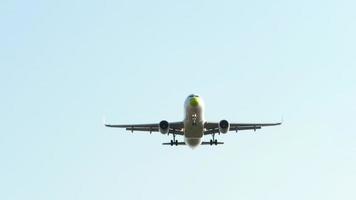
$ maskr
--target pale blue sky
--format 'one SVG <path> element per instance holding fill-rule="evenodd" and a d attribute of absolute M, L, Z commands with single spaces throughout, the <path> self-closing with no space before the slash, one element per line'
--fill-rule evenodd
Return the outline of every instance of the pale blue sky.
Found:
<path fill-rule="evenodd" d="M 29 1 L 1 0 L 0 5 L 0 86 L 1 90 L 0 109 L 0 200 L 127 199 L 242 199 L 247 200 L 268 199 L 273 200 L 356 199 L 356 133 L 355 129 L 356 119 L 356 57 L 355 53 L 356 39 L 356 3 L 352 1 L 306 1 L 259 0 L 245 1 L 155 1 L 78 1 Z M 186 147 L 169 147 L 160 145 L 171 138 L 160 134 L 131 134 L 121 130 L 104 128 L 101 123 L 104 114 L 111 123 L 141 123 L 183 119 L 183 100 L 191 93 L 198 93 L 205 99 L 207 120 L 227 120 L 239 122 L 276 122 L 284 115 L 284 126 L 261 129 L 255 134 L 248 132 L 219 136 L 225 145 L 211 148 L 206 146 L 192 150 Z"/>

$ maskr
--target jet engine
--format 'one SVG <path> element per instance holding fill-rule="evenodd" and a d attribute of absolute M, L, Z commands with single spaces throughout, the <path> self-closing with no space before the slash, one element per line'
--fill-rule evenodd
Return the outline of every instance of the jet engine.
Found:
<path fill-rule="evenodd" d="M 169 133 L 169 122 L 165 120 L 162 120 L 159 124 L 159 130 L 162 134 L 166 134 Z"/>
<path fill-rule="evenodd" d="M 230 125 L 228 121 L 226 120 L 221 120 L 218 125 L 219 125 L 219 132 L 224 134 L 228 132 L 230 128 Z"/>

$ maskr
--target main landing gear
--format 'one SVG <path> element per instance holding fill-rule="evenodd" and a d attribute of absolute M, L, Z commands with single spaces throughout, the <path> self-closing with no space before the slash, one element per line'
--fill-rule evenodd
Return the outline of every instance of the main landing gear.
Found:
<path fill-rule="evenodd" d="M 175 135 L 173 132 L 173 140 L 169 140 L 171 141 L 166 143 L 161 143 L 164 145 L 177 146 L 181 145 L 185 145 L 185 143 L 183 142 L 179 142 L 179 141 L 175 139 Z"/>
<path fill-rule="evenodd" d="M 218 142 L 215 138 L 215 140 L 210 140 L 210 145 L 214 145 L 212 144 L 217 145 L 218 143 Z"/>
<path fill-rule="evenodd" d="M 170 143 L 171 146 L 176 145 L 174 146 L 178 146 L 178 140 L 173 141 L 172 139 L 170 142 Z"/>
<path fill-rule="evenodd" d="M 215 134 L 212 134 L 212 139 L 210 141 L 210 145 L 218 145 L 218 142 L 216 138 L 215 140 Z"/>
<path fill-rule="evenodd" d="M 170 141 L 170 145 L 173 146 L 173 145 L 178 146 L 178 140 L 175 139 L 175 134 L 173 134 L 173 140 Z"/>

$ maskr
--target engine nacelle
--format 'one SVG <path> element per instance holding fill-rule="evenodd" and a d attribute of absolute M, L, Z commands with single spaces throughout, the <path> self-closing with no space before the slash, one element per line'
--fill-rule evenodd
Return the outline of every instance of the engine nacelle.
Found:
<path fill-rule="evenodd" d="M 168 134 L 169 132 L 169 125 L 168 121 L 164 120 L 162 120 L 159 124 L 159 131 L 163 134 Z"/>
<path fill-rule="evenodd" d="M 228 121 L 226 120 L 221 120 L 219 123 L 219 132 L 224 134 L 228 132 L 230 128 L 230 125 Z"/>

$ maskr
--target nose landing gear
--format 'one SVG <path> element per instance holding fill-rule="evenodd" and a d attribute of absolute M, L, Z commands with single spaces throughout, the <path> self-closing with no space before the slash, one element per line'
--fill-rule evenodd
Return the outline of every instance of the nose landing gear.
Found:
<path fill-rule="evenodd" d="M 197 114 L 193 114 L 192 117 L 192 121 L 193 121 L 192 125 L 195 126 L 197 125 Z"/>

